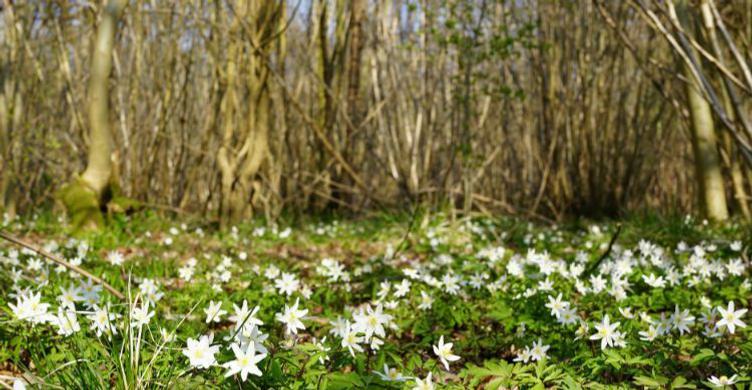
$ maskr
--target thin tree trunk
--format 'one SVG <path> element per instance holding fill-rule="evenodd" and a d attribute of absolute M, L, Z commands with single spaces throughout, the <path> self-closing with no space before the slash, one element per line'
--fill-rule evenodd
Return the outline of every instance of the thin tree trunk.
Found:
<path fill-rule="evenodd" d="M 84 172 L 71 183 L 61 190 L 61 197 L 70 215 L 72 223 L 77 229 L 96 227 L 103 223 L 101 211 L 112 196 L 111 186 L 113 169 L 112 158 L 114 148 L 109 116 L 108 91 L 108 82 L 112 67 L 112 55 L 118 19 L 126 4 L 126 0 L 109 0 L 105 6 L 100 24 L 97 28 L 91 65 L 91 72 L 88 89 L 88 111 L 89 127 L 88 163 Z"/>
<path fill-rule="evenodd" d="M 687 81 L 685 88 L 692 123 L 691 130 L 692 145 L 695 159 L 695 167 L 699 190 L 700 199 L 704 210 L 708 218 L 717 221 L 722 221 L 728 219 L 728 213 L 720 159 L 718 151 L 718 143 L 714 125 L 712 110 L 709 103 L 702 94 L 700 85 L 687 64 L 683 63 L 682 68 Z M 677 16 L 688 31 L 694 31 L 697 29 L 691 27 L 692 23 L 686 0 L 680 0 L 676 2 Z M 691 56 L 695 53 L 687 53 Z"/>

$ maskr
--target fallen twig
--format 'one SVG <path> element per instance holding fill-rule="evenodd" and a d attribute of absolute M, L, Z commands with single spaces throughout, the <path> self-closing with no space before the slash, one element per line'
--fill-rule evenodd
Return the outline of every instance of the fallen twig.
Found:
<path fill-rule="evenodd" d="M 584 275 L 590 275 L 611 252 L 614 245 L 622 229 L 622 224 L 618 222 L 616 231 L 612 237 L 606 250 L 591 266 L 589 266 Z"/>
<path fill-rule="evenodd" d="M 15 244 L 31 250 L 48 259 L 73 271 L 81 275 L 90 279 L 94 282 L 103 286 L 108 291 L 121 300 L 125 300 L 125 296 L 120 292 L 100 278 L 93 275 L 87 271 L 60 258 L 38 247 L 4 231 L 0 231 L 0 237 Z"/>

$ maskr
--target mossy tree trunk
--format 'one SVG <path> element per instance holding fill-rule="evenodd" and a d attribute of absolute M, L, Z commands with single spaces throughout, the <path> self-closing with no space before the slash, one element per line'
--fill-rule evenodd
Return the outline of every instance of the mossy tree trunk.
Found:
<path fill-rule="evenodd" d="M 72 178 L 71 182 L 61 189 L 60 197 L 75 228 L 80 229 L 95 228 L 103 224 L 103 212 L 109 202 L 117 192 L 117 178 L 113 169 L 113 154 L 114 148 L 109 116 L 108 89 L 108 81 L 112 67 L 112 54 L 118 19 L 126 4 L 126 0 L 108 0 L 104 8 L 100 23 L 97 28 L 91 60 L 91 69 L 88 90 L 88 104 L 89 138 L 87 167 L 83 173 Z"/>

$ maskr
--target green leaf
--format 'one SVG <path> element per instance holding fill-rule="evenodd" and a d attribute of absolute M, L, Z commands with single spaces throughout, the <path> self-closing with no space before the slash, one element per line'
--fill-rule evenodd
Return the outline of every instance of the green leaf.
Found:
<path fill-rule="evenodd" d="M 619 352 L 613 349 L 608 349 L 603 352 L 607 357 L 605 362 L 610 365 L 617 369 L 621 369 L 621 364 L 624 363 L 624 359 L 619 353 Z"/>
<path fill-rule="evenodd" d="M 693 356 L 692 360 L 690 361 L 690 365 L 695 366 L 715 356 L 715 352 L 713 350 L 706 348 L 704 348 L 697 354 Z"/>
<path fill-rule="evenodd" d="M 649 388 L 660 388 L 668 383 L 668 378 L 660 376 L 651 377 L 643 376 L 635 376 L 634 383 L 639 386 L 643 386 Z"/>
<path fill-rule="evenodd" d="M 472 365 L 465 371 L 465 376 L 471 378 L 471 385 L 477 385 L 488 378 L 493 378 L 487 386 L 491 388 L 508 385 L 510 380 L 514 374 L 515 365 L 510 364 L 507 362 L 502 360 L 497 362 L 493 362 L 489 361 L 485 362 L 483 367 Z"/>
<path fill-rule="evenodd" d="M 363 382 L 360 378 L 357 373 L 332 373 L 327 376 L 328 384 L 327 389 L 345 389 L 360 388 L 365 386 Z"/>
<path fill-rule="evenodd" d="M 681 376 L 677 376 L 672 382 L 670 388 L 673 389 L 692 389 L 696 388 L 696 386 L 692 384 L 688 384 L 686 378 L 685 378 Z"/>

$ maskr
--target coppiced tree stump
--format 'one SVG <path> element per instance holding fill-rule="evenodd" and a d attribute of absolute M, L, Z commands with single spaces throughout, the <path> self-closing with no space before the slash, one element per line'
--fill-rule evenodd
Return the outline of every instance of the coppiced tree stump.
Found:
<path fill-rule="evenodd" d="M 58 197 L 63 204 L 68 214 L 71 223 L 75 230 L 85 230 L 96 229 L 104 224 L 104 219 L 100 205 L 100 200 L 95 191 L 77 175 L 70 182 L 62 187 L 58 193 Z"/>
<path fill-rule="evenodd" d="M 57 196 L 64 206 L 69 217 L 71 225 L 75 231 L 92 230 L 103 226 L 106 221 L 105 216 L 109 217 L 118 214 L 124 214 L 132 212 L 141 208 L 141 203 L 122 194 L 118 183 L 118 174 L 113 174 L 111 181 L 100 195 L 84 179 L 77 175 L 67 184 L 58 191 Z"/>

